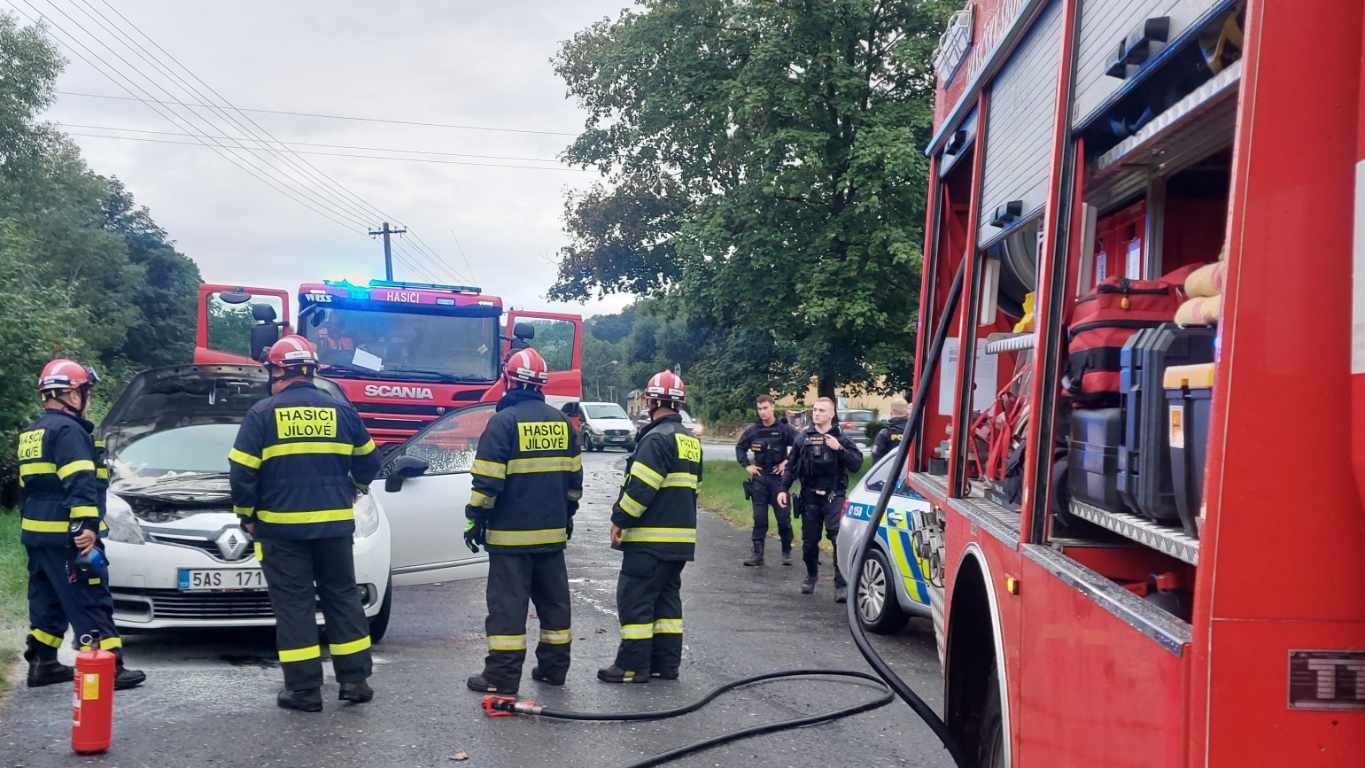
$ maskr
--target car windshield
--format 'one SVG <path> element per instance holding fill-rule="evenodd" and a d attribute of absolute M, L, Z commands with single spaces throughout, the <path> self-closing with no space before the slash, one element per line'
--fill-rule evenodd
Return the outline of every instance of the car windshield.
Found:
<path fill-rule="evenodd" d="M 228 454 L 232 447 L 239 429 L 238 423 L 217 423 L 213 424 L 198 424 L 150 433 L 137 439 L 118 452 L 113 461 L 121 474 L 158 475 L 172 472 L 223 473 L 229 471 Z"/>
<path fill-rule="evenodd" d="M 622 407 L 616 404 L 589 404 L 582 407 L 587 416 L 592 419 L 618 419 L 626 420 L 630 419 Z"/>
<path fill-rule="evenodd" d="M 860 422 L 868 422 L 872 421 L 872 413 L 869 411 L 850 411 L 845 413 L 843 419 L 845 421 Z"/>
<path fill-rule="evenodd" d="M 497 317 L 478 317 L 409 312 L 313 306 L 300 313 L 301 332 L 316 345 L 321 362 L 330 368 L 327 375 L 337 376 L 379 374 L 386 379 L 438 380 L 491 382 L 497 378 L 498 321 Z"/>

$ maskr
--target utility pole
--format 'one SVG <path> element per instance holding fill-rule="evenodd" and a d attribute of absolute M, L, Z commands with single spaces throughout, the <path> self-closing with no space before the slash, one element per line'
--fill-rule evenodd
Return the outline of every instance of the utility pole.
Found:
<path fill-rule="evenodd" d="M 390 236 L 394 234 L 402 234 L 407 232 L 406 228 L 400 229 L 392 229 L 388 221 L 382 222 L 381 230 L 369 230 L 369 236 L 382 236 L 383 238 L 385 265 L 385 279 L 388 281 L 393 281 L 392 256 Z"/>

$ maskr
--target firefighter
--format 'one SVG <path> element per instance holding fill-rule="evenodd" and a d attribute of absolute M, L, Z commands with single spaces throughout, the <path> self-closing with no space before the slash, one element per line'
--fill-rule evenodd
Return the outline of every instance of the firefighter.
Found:
<path fill-rule="evenodd" d="M 795 443 L 799 434 L 796 429 L 784 421 L 778 421 L 775 416 L 773 398 L 766 394 L 758 397 L 756 401 L 758 420 L 746 428 L 736 443 L 735 450 L 737 461 L 750 474 L 745 483 L 746 496 L 751 500 L 753 515 L 752 541 L 753 553 L 752 558 L 743 562 L 744 566 L 762 566 L 769 519 L 768 508 L 772 507 L 779 533 L 783 565 L 790 566 L 793 535 L 789 507 L 778 503 L 778 495 L 782 489 L 781 478 L 787 462 L 789 450 Z"/>
<path fill-rule="evenodd" d="M 24 494 L 21 516 L 21 539 L 28 557 L 30 631 L 24 656 L 29 665 L 26 685 L 36 687 L 72 681 L 73 669 L 58 662 L 57 655 L 68 624 L 72 625 L 77 649 L 89 643 L 116 654 L 115 689 L 124 690 L 142 684 L 145 673 L 124 667 L 122 640 L 113 623 L 113 604 L 100 538 L 106 535 L 103 513 L 108 474 L 92 436 L 94 426 L 85 418 L 92 388 L 99 382 L 94 370 L 67 359 L 55 359 L 42 368 L 37 386 L 44 412 L 18 438 L 19 475 Z"/>
<path fill-rule="evenodd" d="M 653 678 L 677 680 L 681 661 L 683 632 L 681 576 L 685 563 L 694 559 L 697 517 L 697 494 L 702 474 L 702 449 L 700 441 L 683 426 L 680 411 L 686 400 L 684 382 L 669 370 L 651 376 L 644 389 L 650 422 L 639 430 L 634 453 L 627 462 L 626 479 L 612 513 L 611 545 L 624 552 L 617 585 L 617 602 L 621 640 L 614 664 L 598 671 L 598 680 L 609 683 L 647 683 Z"/>
<path fill-rule="evenodd" d="M 831 545 L 835 545 L 840 523 L 840 514 L 846 491 L 849 474 L 857 471 L 862 466 L 862 454 L 853 441 L 841 433 L 837 424 L 835 402 L 828 398 L 819 398 L 812 408 L 812 423 L 799 437 L 783 477 L 779 503 L 788 504 L 791 486 L 800 481 L 801 489 L 796 507 L 802 527 L 803 553 L 807 574 L 801 588 L 801 594 L 813 594 L 818 577 L 820 536 L 823 530 Z M 834 568 L 835 602 L 846 603 L 846 584 L 835 557 Z"/>
<path fill-rule="evenodd" d="M 279 707 L 310 712 L 321 711 L 322 655 L 315 615 L 318 605 L 324 615 L 331 659 L 340 688 L 339 700 L 362 704 L 374 698 L 366 679 L 371 675 L 370 639 L 353 563 L 354 504 L 357 492 L 365 493 L 380 468 L 379 453 L 354 408 L 318 389 L 312 381 L 319 362 L 311 342 L 298 335 L 286 335 L 270 347 L 265 363 L 270 379 L 271 396 L 255 404 L 247 414 L 229 456 L 232 503 L 245 531 L 255 539 L 276 620 L 277 649 L 286 684 L 277 697 Z"/>
<path fill-rule="evenodd" d="M 909 405 L 904 399 L 896 398 L 890 404 L 891 417 L 884 428 L 877 435 L 874 441 L 872 460 L 874 464 L 884 456 L 896 449 L 902 440 L 909 413 Z"/>
<path fill-rule="evenodd" d="M 562 412 L 546 403 L 542 388 L 548 380 L 547 363 L 535 349 L 524 346 L 509 357 L 503 368 L 506 390 L 480 438 L 473 467 L 473 486 L 466 512 L 465 542 L 476 553 L 482 544 L 489 552 L 486 631 L 488 651 L 482 673 L 468 678 L 467 687 L 477 692 L 513 695 L 518 692 L 527 646 L 526 627 L 528 602 L 534 603 L 541 625 L 532 680 L 556 686 L 564 685 L 570 662 L 571 606 L 564 550 L 571 533 L 582 489 L 581 455 L 575 432 Z"/>

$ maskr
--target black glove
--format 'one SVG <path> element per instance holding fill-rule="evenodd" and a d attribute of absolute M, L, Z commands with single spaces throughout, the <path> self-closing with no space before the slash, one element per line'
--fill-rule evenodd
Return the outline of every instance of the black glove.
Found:
<path fill-rule="evenodd" d="M 574 517 L 571 515 L 567 517 L 566 528 L 566 539 L 571 540 L 574 530 Z"/>
<path fill-rule="evenodd" d="M 479 553 L 481 545 L 485 545 L 485 523 L 481 520 L 467 519 L 467 523 L 464 535 L 464 541 L 472 553 Z"/>

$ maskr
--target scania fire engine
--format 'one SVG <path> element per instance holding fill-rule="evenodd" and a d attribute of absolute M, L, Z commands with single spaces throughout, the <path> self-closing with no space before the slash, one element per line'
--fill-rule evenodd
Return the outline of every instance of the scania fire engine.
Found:
<path fill-rule="evenodd" d="M 903 491 L 920 500 L 913 563 L 939 586 L 933 606 L 945 687 L 944 721 L 968 764 L 994 767 L 1365 766 L 1365 215 L 1365 26 L 1361 0 L 972 0 L 953 18 L 939 45 L 916 370 L 924 416 L 906 456 Z"/>
<path fill-rule="evenodd" d="M 291 323 L 289 292 L 273 289 L 207 284 L 200 286 L 195 363 L 242 362 L 256 357 L 281 333 L 292 327 L 316 344 L 324 375 L 339 385 L 359 411 L 376 442 L 382 446 L 400 443 L 445 412 L 500 398 L 502 363 L 511 347 L 533 343 L 551 365 L 550 380 L 544 391 L 555 406 L 581 399 L 581 317 L 573 314 L 512 310 L 504 313 L 501 299 L 483 293 L 478 287 L 374 280 L 359 283 L 332 280 L 299 286 L 297 318 Z"/>

